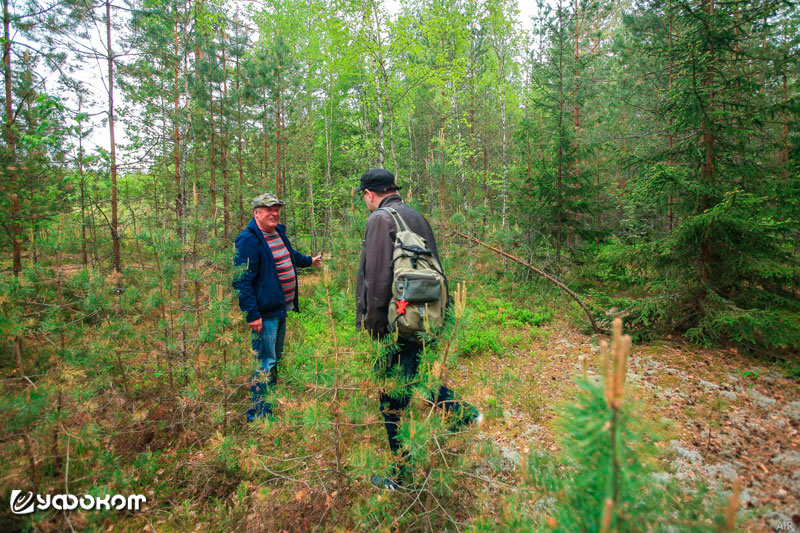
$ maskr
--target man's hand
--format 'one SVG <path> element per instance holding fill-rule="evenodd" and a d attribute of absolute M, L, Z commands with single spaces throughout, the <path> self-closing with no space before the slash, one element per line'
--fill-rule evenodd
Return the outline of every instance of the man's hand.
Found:
<path fill-rule="evenodd" d="M 312 265 L 310 266 L 318 267 L 322 265 L 322 255 L 318 255 L 312 258 Z"/>
<path fill-rule="evenodd" d="M 248 324 L 251 330 L 252 330 L 258 334 L 260 334 L 263 326 L 263 319 L 259 317 L 256 321 L 248 322 Z"/>

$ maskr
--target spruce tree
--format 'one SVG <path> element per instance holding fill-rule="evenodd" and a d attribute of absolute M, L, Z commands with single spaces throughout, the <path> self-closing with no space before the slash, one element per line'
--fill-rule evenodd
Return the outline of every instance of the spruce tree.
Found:
<path fill-rule="evenodd" d="M 636 265 L 639 278 L 622 277 L 635 298 L 613 302 L 631 310 L 631 325 L 682 330 L 688 339 L 701 343 L 730 342 L 750 348 L 795 348 L 800 345 L 800 305 L 792 294 L 797 262 L 789 237 L 796 223 L 782 198 L 787 184 L 791 192 L 796 176 L 783 180 L 781 169 L 772 163 L 777 146 L 776 129 L 769 124 L 783 107 L 776 92 L 786 58 L 777 52 L 782 22 L 790 14 L 782 3 L 765 0 L 732 4 L 665 2 L 659 1 L 640 5 L 625 22 L 635 39 L 628 51 L 658 66 L 641 89 L 657 95 L 649 129 L 662 128 L 675 143 L 645 144 L 627 160 L 638 171 L 631 176 L 626 197 L 623 242 L 631 243 L 626 252 L 612 248 L 604 259 L 624 270 L 624 262 Z M 676 217 L 671 231 L 663 224 L 668 210 Z"/>

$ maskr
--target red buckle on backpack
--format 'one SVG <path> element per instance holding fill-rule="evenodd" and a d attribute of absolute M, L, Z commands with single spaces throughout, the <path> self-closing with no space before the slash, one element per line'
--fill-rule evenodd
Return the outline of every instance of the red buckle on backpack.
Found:
<path fill-rule="evenodd" d="M 404 314 L 407 306 L 410 302 L 403 300 L 399 300 L 396 302 L 397 306 L 397 314 L 400 315 Z"/>

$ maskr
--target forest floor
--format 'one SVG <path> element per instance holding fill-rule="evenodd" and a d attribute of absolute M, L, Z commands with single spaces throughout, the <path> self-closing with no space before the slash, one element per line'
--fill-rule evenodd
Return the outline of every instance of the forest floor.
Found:
<path fill-rule="evenodd" d="M 710 350 L 668 339 L 633 346 L 629 365 L 627 398 L 660 435 L 661 459 L 666 479 L 675 478 L 690 491 L 699 481 L 715 492 L 729 491 L 734 480 L 739 477 L 742 488 L 740 522 L 747 531 L 800 531 L 800 390 L 795 379 L 786 378 L 777 366 L 765 364 L 732 351 Z M 509 472 L 518 467 L 521 455 L 534 446 L 556 452 L 558 436 L 553 426 L 557 406 L 576 391 L 571 380 L 582 372 L 581 356 L 596 360 L 597 341 L 562 320 L 532 329 L 526 336 L 510 330 L 499 334 L 501 338 L 513 335 L 521 341 L 516 347 L 504 347 L 501 353 L 482 353 L 463 360 L 451 380 L 456 389 L 488 415 L 479 438 L 490 439 L 506 459 Z M 597 368 L 590 361 L 587 372 L 591 376 Z"/>
<path fill-rule="evenodd" d="M 100 479 L 99 470 L 130 477 L 130 487 L 145 487 L 149 498 L 160 502 L 152 511 L 123 517 L 115 524 L 100 517 L 73 515 L 71 527 L 87 526 L 85 518 L 101 529 L 142 530 L 224 530 L 229 529 L 303 531 L 337 524 L 350 530 L 365 527 L 351 517 L 369 515 L 375 507 L 386 511 L 370 523 L 392 524 L 399 504 L 408 511 L 415 503 L 378 493 L 365 477 L 354 477 L 344 489 L 327 491 L 339 482 L 319 483 L 317 473 L 331 467 L 316 463 L 331 454 L 322 435 L 303 434 L 298 416 L 309 417 L 310 388 L 300 379 L 280 387 L 279 416 L 272 424 L 244 424 L 243 411 L 248 405 L 244 375 L 230 395 L 228 435 L 220 433 L 222 406 L 182 398 L 167 403 L 150 394 L 125 402 L 115 386 L 84 405 L 64 424 L 77 430 L 93 420 L 112 437 L 102 443 L 103 457 L 116 457 L 114 465 L 86 465 L 85 472 Z M 800 531 L 800 388 L 781 366 L 726 350 L 702 349 L 674 338 L 633 344 L 625 400 L 644 421 L 647 440 L 658 440 L 661 481 L 675 479 L 688 492 L 704 485 L 723 497 L 737 477 L 742 484 L 740 526 L 746 531 Z M 460 479 L 459 497 L 475 496 L 466 506 L 462 499 L 447 506 L 464 513 L 454 519 L 467 526 L 477 517 L 501 513 L 504 499 L 519 485 L 522 463 L 528 451 L 560 452 L 560 432 L 556 425 L 560 405 L 573 399 L 576 389 L 574 379 L 585 371 L 593 377 L 599 369 L 599 338 L 580 331 L 583 318 L 573 312 L 571 304 L 535 304 L 542 297 L 512 288 L 505 297 L 486 284 L 469 294 L 468 312 L 457 337 L 459 355 L 445 378 L 447 384 L 484 413 L 487 422 L 478 429 L 469 429 L 465 439 L 454 439 L 453 451 L 470 455 L 468 477 Z M 291 319 L 287 335 L 286 372 L 301 361 L 302 352 L 324 353 L 329 318 L 318 314 L 324 303 L 319 274 L 304 275 L 300 291 L 310 313 Z M 345 446 L 377 456 L 387 452 L 374 386 L 367 386 L 369 392 L 356 398 L 367 403 L 369 414 L 344 437 Z M 333 304 L 342 310 L 339 340 L 347 351 L 365 348 L 350 324 L 350 297 L 344 288 Z M 26 477 L 26 464 L 18 457 L 9 463 L 8 480 L 20 485 Z M 36 525 L 40 530 L 68 529 L 59 515 L 46 515 Z M 211 393 L 222 382 L 207 378 Z M 149 380 L 145 366 L 135 379 Z M 285 472 L 267 469 L 288 463 Z M 250 354 L 242 355 L 241 362 L 249 362 Z M 184 415 L 197 422 L 185 424 Z M 241 345 L 244 335 L 230 346 Z"/>

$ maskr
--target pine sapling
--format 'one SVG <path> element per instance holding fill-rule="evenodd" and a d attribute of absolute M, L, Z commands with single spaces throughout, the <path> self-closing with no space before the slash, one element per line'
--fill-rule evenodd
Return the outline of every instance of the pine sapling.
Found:
<path fill-rule="evenodd" d="M 574 400 L 564 404 L 558 426 L 562 431 L 560 443 L 564 455 L 555 458 L 541 452 L 531 453 L 525 462 L 528 472 L 521 478 L 538 493 L 551 496 L 554 500 L 543 517 L 532 517 L 541 527 L 563 531 L 591 531 L 612 532 L 672 529 L 678 531 L 715 531 L 734 523 L 738 495 L 732 495 L 726 517 L 719 516 L 715 523 L 708 519 L 712 510 L 707 507 L 704 491 L 699 490 L 690 497 L 676 484 L 661 484 L 653 481 L 655 462 L 647 459 L 653 456 L 654 450 L 644 444 L 635 412 L 625 407 L 627 360 L 631 351 L 631 337 L 622 334 L 622 322 L 618 319 L 613 322 L 611 345 L 601 342 L 600 374 L 603 381 L 599 384 L 585 377 L 577 380 L 579 391 Z M 582 362 L 584 377 L 589 374 L 588 367 Z"/>

